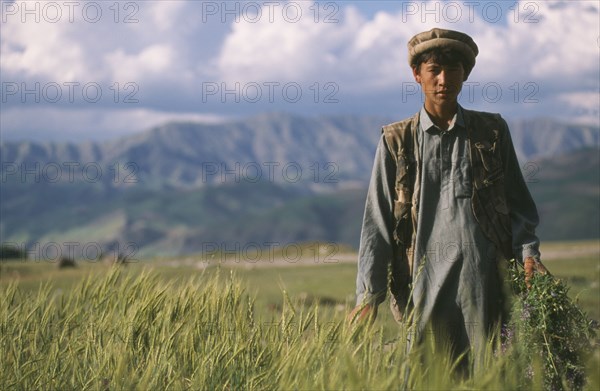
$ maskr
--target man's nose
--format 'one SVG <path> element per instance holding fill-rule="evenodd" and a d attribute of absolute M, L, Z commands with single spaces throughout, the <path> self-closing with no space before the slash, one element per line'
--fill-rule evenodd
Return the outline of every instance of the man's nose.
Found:
<path fill-rule="evenodd" d="M 445 85 L 446 76 L 446 72 L 445 70 L 441 70 L 438 75 L 438 84 L 443 85 Z"/>

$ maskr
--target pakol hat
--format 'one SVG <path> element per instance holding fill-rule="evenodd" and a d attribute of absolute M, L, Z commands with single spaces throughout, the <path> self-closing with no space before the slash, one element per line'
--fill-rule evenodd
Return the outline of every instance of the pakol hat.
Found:
<path fill-rule="evenodd" d="M 428 31 L 422 32 L 412 37 L 408 44 L 408 57 L 409 65 L 411 65 L 415 57 L 428 50 L 435 48 L 450 48 L 458 51 L 465 57 L 467 68 L 465 70 L 466 76 L 470 73 L 475 64 L 475 58 L 478 53 L 478 47 L 470 36 L 464 33 L 452 30 L 434 28 Z"/>

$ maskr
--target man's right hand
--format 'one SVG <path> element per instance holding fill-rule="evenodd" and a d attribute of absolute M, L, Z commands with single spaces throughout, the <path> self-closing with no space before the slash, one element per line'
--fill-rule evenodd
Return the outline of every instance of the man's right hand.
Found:
<path fill-rule="evenodd" d="M 358 323 L 368 320 L 372 322 L 376 319 L 377 315 L 377 305 L 366 304 L 364 305 L 357 305 L 351 312 L 348 316 L 347 320 L 351 323 L 355 322 Z"/>

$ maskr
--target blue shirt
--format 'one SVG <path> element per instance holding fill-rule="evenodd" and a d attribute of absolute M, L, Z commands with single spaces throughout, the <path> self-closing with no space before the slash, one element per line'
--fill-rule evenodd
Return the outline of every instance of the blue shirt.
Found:
<path fill-rule="evenodd" d="M 460 105 L 447 131 L 443 131 L 434 125 L 424 107 L 421 110 L 418 141 L 423 163 L 421 182 L 420 200 L 413 265 L 414 301 L 425 317 L 431 312 L 444 285 L 450 280 L 460 281 L 461 289 L 468 293 L 471 301 L 483 300 L 485 294 L 484 278 L 496 264 L 496 248 L 482 232 L 474 217 L 471 206 L 472 184 L 467 133 L 464 125 L 462 109 Z M 365 302 L 379 304 L 384 300 L 387 289 L 387 270 L 389 261 L 393 255 L 393 234 L 394 222 L 393 207 L 395 176 L 395 162 L 382 135 L 378 145 L 366 202 L 360 243 L 357 282 L 357 304 Z M 524 182 L 512 143 L 509 138 L 510 150 L 505 164 L 513 174 L 506 176 L 507 201 L 510 211 L 513 239 L 513 248 L 518 260 L 531 256 L 539 259 L 539 241 L 534 232 L 537 221 L 537 211 Z M 457 296 L 458 301 L 466 298 Z"/>

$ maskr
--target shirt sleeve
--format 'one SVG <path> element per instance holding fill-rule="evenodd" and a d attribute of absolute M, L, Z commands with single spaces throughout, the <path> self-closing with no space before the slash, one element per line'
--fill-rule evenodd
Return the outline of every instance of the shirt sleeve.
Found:
<path fill-rule="evenodd" d="M 510 213 L 511 221 L 513 251 L 517 260 L 522 263 L 525 258 L 529 257 L 533 257 L 536 261 L 540 261 L 539 240 L 535 233 L 535 230 L 539 222 L 537 208 L 524 180 L 507 124 L 502 119 L 505 129 L 505 136 L 502 142 L 503 159 L 505 179 L 506 198 Z"/>
<path fill-rule="evenodd" d="M 356 282 L 357 305 L 363 304 L 379 304 L 385 300 L 388 278 L 388 266 L 393 254 L 393 230 L 394 224 L 393 205 L 396 164 L 388 148 L 383 134 L 377 148 L 366 201 L 360 240 L 357 281 Z"/>

